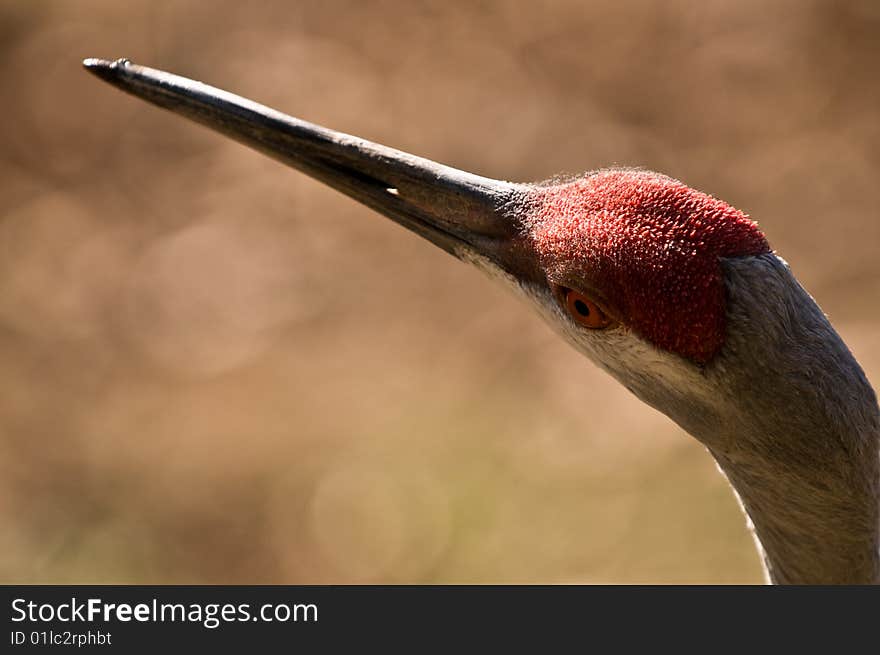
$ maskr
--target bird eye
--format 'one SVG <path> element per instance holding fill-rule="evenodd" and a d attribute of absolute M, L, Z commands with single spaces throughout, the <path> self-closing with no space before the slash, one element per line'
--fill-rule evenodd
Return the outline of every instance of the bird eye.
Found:
<path fill-rule="evenodd" d="M 562 289 L 563 298 L 566 309 L 572 318 L 579 324 L 585 327 L 593 329 L 602 329 L 610 326 L 613 322 L 595 302 L 583 294 L 571 289 Z"/>

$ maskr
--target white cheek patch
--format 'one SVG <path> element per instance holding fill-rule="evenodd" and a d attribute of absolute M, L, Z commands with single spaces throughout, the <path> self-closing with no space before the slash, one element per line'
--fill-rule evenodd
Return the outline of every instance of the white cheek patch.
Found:
<path fill-rule="evenodd" d="M 659 349 L 624 326 L 619 326 L 598 330 L 591 330 L 575 324 L 553 298 L 539 299 L 538 310 L 547 323 L 578 351 L 612 376 L 643 401 L 655 407 L 665 406 L 664 399 L 691 404 L 697 403 L 706 407 L 721 408 L 722 399 L 711 377 L 704 375 L 699 367 L 676 354 Z"/>
<path fill-rule="evenodd" d="M 594 330 L 576 325 L 549 291 L 524 284 L 489 260 L 466 246 L 461 246 L 455 253 L 462 261 L 472 264 L 491 279 L 496 280 L 520 297 L 528 300 L 550 327 L 595 364 L 607 372 L 642 400 L 656 407 L 664 397 L 717 406 L 720 397 L 710 378 L 704 375 L 696 365 L 678 355 L 659 349 L 623 326 Z"/>

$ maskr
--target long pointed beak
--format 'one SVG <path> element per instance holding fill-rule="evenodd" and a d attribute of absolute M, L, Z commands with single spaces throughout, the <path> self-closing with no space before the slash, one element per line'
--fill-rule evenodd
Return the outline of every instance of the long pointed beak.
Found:
<path fill-rule="evenodd" d="M 300 120 L 241 97 L 190 79 L 120 60 L 85 59 L 85 68 L 107 82 L 131 94 L 207 126 L 306 173 L 381 213 L 459 258 L 476 253 L 507 269 L 502 261 L 520 230 L 502 210 L 525 186 L 474 175 L 384 146 Z"/>

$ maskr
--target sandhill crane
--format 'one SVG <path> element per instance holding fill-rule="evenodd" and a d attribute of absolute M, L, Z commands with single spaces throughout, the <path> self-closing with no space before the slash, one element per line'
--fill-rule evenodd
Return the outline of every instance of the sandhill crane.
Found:
<path fill-rule="evenodd" d="M 667 415 L 706 447 L 728 479 L 748 516 L 771 583 L 880 583 L 880 456 L 880 416 L 876 396 L 860 366 L 822 312 L 749 217 L 725 203 L 660 174 L 632 169 L 601 170 L 568 180 L 545 184 L 510 183 L 478 176 L 296 119 L 245 99 L 195 81 L 128 62 L 87 59 L 86 69 L 125 91 L 215 129 L 324 182 L 377 211 L 520 293 L 567 341 L 645 402 Z"/>

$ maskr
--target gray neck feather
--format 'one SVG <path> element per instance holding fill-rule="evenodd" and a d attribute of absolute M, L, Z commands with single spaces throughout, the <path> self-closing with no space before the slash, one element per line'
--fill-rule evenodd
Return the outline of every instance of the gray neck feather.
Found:
<path fill-rule="evenodd" d="M 722 261 L 727 289 L 728 336 L 723 350 L 703 373 L 731 404 L 707 406 L 684 426 L 709 448 L 738 494 L 754 526 L 771 582 L 782 583 L 880 583 L 880 416 L 876 396 L 858 363 L 808 293 L 801 287 L 783 260 L 772 255 Z"/>

